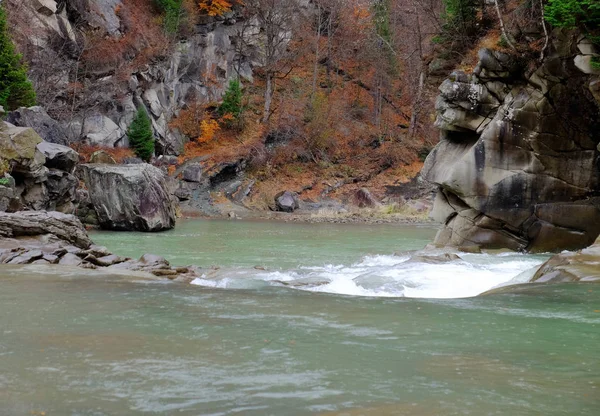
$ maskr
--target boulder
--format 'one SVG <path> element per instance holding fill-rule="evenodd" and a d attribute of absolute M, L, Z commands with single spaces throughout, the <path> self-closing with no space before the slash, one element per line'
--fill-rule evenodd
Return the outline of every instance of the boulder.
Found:
<path fill-rule="evenodd" d="M 600 281 L 600 269 L 597 264 L 600 264 L 600 245 L 597 244 L 583 250 L 575 252 L 563 252 L 552 257 L 541 266 L 532 277 L 531 282 L 544 283 L 557 283 L 577 281 Z"/>
<path fill-rule="evenodd" d="M 182 174 L 182 178 L 184 181 L 201 183 L 206 180 L 203 174 L 203 166 L 199 163 L 192 163 L 187 165 L 183 170 Z"/>
<path fill-rule="evenodd" d="M 367 207 L 371 208 L 379 206 L 380 202 L 373 196 L 369 190 L 365 188 L 360 188 L 362 189 L 357 190 L 354 196 L 354 202 L 358 207 L 363 208 Z"/>
<path fill-rule="evenodd" d="M 477 246 L 483 248 L 505 248 L 535 252 L 575 250 L 592 244 L 600 232 L 600 199 L 590 195 L 598 195 L 600 179 L 599 148 L 600 137 L 596 130 L 600 111 L 589 91 L 589 77 L 572 65 L 563 65 L 576 52 L 577 39 L 574 35 L 559 38 L 542 64 L 529 76 L 528 83 L 524 84 L 515 59 L 493 51 L 482 51 L 474 75 L 454 74 L 442 84 L 436 106 L 438 113 L 436 124 L 441 130 L 441 141 L 428 156 L 421 175 L 439 188 L 431 216 L 444 225 L 434 240 L 437 246 Z"/>
<path fill-rule="evenodd" d="M 57 169 L 67 172 L 72 173 L 76 165 L 79 161 L 79 154 L 74 150 L 69 147 L 57 144 L 51 143 L 47 141 L 43 141 L 37 145 L 37 149 L 41 151 L 46 158 L 45 167 Z"/>
<path fill-rule="evenodd" d="M 101 227 L 107 229 L 133 231 L 159 231 L 173 228 L 175 224 L 175 209 L 167 187 L 165 174 L 159 169 L 148 164 L 124 165 L 109 165 L 88 164 L 80 166 L 80 175 L 84 180 Z"/>
<path fill-rule="evenodd" d="M 75 176 L 67 172 L 56 169 L 50 169 L 48 175 L 48 179 L 46 183 L 49 199 L 49 209 L 71 214 L 75 212 L 75 207 L 73 203 L 76 198 L 76 192 L 79 182 Z"/>
<path fill-rule="evenodd" d="M 120 128 L 115 122 L 108 117 L 100 114 L 97 114 L 86 117 L 81 128 L 81 134 L 83 139 L 90 145 L 109 147 L 115 147 L 116 143 L 124 137 L 125 131 Z"/>
<path fill-rule="evenodd" d="M 24 236 L 43 235 L 51 235 L 61 240 L 80 248 L 87 248 L 91 245 L 91 241 L 88 236 L 81 222 L 74 216 L 56 212 L 34 211 L 23 211 L 25 212 L 10 213 L 0 212 L 0 237 L 13 238 Z"/>
<path fill-rule="evenodd" d="M 275 197 L 276 210 L 279 211 L 291 213 L 292 212 L 299 208 L 299 201 L 296 193 L 288 191 L 279 192 Z"/>
<path fill-rule="evenodd" d="M 6 121 L 16 126 L 25 127 L 29 127 L 35 130 L 41 137 L 44 141 L 51 143 L 64 145 L 68 145 L 71 141 L 65 128 L 55 120 L 51 118 L 43 108 L 38 106 L 28 108 L 22 107 L 8 113 Z"/>
<path fill-rule="evenodd" d="M 32 4 L 36 11 L 39 13 L 49 16 L 53 15 L 57 10 L 57 5 L 56 1 L 52 0 L 32 0 Z"/>
<path fill-rule="evenodd" d="M 0 159 L 3 159 L 12 168 L 12 172 L 22 175 L 29 178 L 33 178 L 40 182 L 44 181 L 47 170 L 44 166 L 45 160 L 45 156 L 37 149 L 37 145 L 43 141 L 40 137 L 32 128 L 17 127 L 4 123 L 0 123 Z"/>
<path fill-rule="evenodd" d="M 103 150 L 99 150 L 94 152 L 93 152 L 90 157 L 89 163 L 94 164 L 109 164 L 114 165 L 117 163 L 113 157 L 110 154 Z"/>

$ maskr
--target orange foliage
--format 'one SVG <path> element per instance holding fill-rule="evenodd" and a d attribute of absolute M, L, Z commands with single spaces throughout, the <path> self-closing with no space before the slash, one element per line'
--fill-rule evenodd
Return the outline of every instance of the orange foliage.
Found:
<path fill-rule="evenodd" d="M 231 11 L 232 4 L 226 0 L 200 0 L 198 4 L 200 11 L 205 13 L 210 16 L 221 16 L 226 13 Z"/>
<path fill-rule="evenodd" d="M 219 122 L 211 117 L 203 119 L 200 125 L 201 133 L 200 137 L 196 140 L 201 143 L 205 143 L 210 141 L 214 138 L 216 133 L 220 130 Z"/>
<path fill-rule="evenodd" d="M 91 154 L 95 152 L 100 150 L 104 151 L 109 154 L 113 157 L 117 163 L 122 163 L 125 158 L 129 158 L 136 157 L 132 149 L 122 147 L 114 148 L 98 146 L 94 146 L 88 145 L 79 142 L 71 144 L 72 148 L 79 153 L 80 157 L 83 161 L 85 163 L 89 162 Z"/>
<path fill-rule="evenodd" d="M 193 139 L 201 136 L 202 133 L 201 128 L 201 123 L 205 116 L 205 106 L 192 101 L 187 108 L 183 109 L 179 112 L 179 115 L 170 122 L 170 127 L 178 129 L 183 134 L 189 138 Z"/>

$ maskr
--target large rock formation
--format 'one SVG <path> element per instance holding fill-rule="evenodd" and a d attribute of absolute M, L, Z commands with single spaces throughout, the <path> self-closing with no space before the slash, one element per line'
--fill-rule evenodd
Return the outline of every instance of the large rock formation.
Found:
<path fill-rule="evenodd" d="M 170 119 L 181 109 L 194 102 L 205 103 L 217 100 L 223 93 L 229 80 L 239 75 L 244 80 L 252 80 L 254 67 L 263 65 L 260 50 L 263 34 L 256 20 L 246 21 L 234 11 L 220 17 L 204 16 L 190 25 L 189 33 L 169 45 L 169 38 L 151 39 L 141 36 L 128 46 L 111 48 L 93 64 L 88 64 L 90 46 L 101 39 L 120 45 L 128 34 L 139 32 L 139 25 L 145 24 L 140 15 L 154 9 L 147 5 L 121 0 L 75 0 L 69 1 L 41 0 L 5 0 L 14 38 L 30 63 L 30 76 L 38 87 L 38 100 L 63 127 L 58 128 L 41 113 L 20 110 L 9 117 L 20 125 L 36 128 L 45 140 L 62 144 L 73 141 L 84 141 L 91 145 L 114 146 L 127 146 L 126 131 L 140 105 L 148 108 L 156 138 L 157 154 L 180 154 L 187 139 L 169 128 Z M 121 69 L 131 66 L 131 61 L 135 61 L 136 68 L 129 75 Z M 148 25 L 154 26 L 159 37 L 164 31 L 155 22 Z M 120 61 L 127 61 L 130 65 L 121 65 Z M 148 54 L 157 54 L 150 61 Z M 170 45 L 160 51 L 160 46 Z"/>
<path fill-rule="evenodd" d="M 97 214 L 100 227 L 107 229 L 131 231 L 158 231 L 170 229 L 175 226 L 175 208 L 167 187 L 165 174 L 159 169 L 148 164 L 116 165 L 87 164 L 80 166 L 80 172 L 89 192 L 90 198 Z"/>
<path fill-rule="evenodd" d="M 29 127 L 33 129 L 47 142 L 65 145 L 69 144 L 70 140 L 67 132 L 60 123 L 50 117 L 42 107 L 37 106 L 28 108 L 22 107 L 9 113 L 5 120 L 16 126 L 23 127 Z"/>
<path fill-rule="evenodd" d="M 56 212 L 36 212 L 0 213 L 0 264 L 20 265 L 25 264 L 38 264 L 77 267 L 89 269 L 100 269 L 112 273 L 125 273 L 129 276 L 157 276 L 184 282 L 190 282 L 199 275 L 195 267 L 172 267 L 167 260 L 159 256 L 145 254 L 138 260 L 112 254 L 106 248 L 93 244 L 82 225 L 76 217 Z"/>
<path fill-rule="evenodd" d="M 25 236 L 46 235 L 51 235 L 59 239 L 67 242 L 79 248 L 86 249 L 92 244 L 80 221 L 74 216 L 56 212 L 34 211 L 26 212 L 10 213 L 0 212 L 0 237 L 9 238 L 13 238 Z"/>
<path fill-rule="evenodd" d="M 5 177 L 0 184 L 0 211 L 15 211 L 23 209 L 44 210 L 55 210 L 67 213 L 73 213 L 75 209 L 75 192 L 79 182 L 72 174 L 75 165 L 79 159 L 78 153 L 68 147 L 43 141 L 32 128 L 16 127 L 8 123 L 0 122 L 0 154 L 1 172 Z"/>
<path fill-rule="evenodd" d="M 436 124 L 442 131 L 440 142 L 427 159 L 422 173 L 425 179 L 440 187 L 431 216 L 444 224 L 434 242 L 439 245 L 502 248 L 539 252 L 581 248 L 592 244 L 600 232 L 600 182 L 599 158 L 600 126 L 599 107 L 589 90 L 599 81 L 577 69 L 576 61 L 582 41 L 575 33 L 555 32 L 546 59 L 534 70 L 528 72 L 512 55 L 484 49 L 479 52 L 479 63 L 471 75 L 456 71 L 441 86 L 437 104 L 438 116 Z"/>

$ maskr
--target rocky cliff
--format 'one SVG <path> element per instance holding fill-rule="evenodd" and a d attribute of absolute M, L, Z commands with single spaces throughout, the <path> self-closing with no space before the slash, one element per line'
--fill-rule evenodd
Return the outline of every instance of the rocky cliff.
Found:
<path fill-rule="evenodd" d="M 138 106 L 145 105 L 149 110 L 157 140 L 157 154 L 180 154 L 187 139 L 168 127 L 171 118 L 182 108 L 192 102 L 204 103 L 219 100 L 228 81 L 239 73 L 242 80 L 252 80 L 254 67 L 261 64 L 261 56 L 253 44 L 257 39 L 258 28 L 253 22 L 243 21 L 233 12 L 218 18 L 207 16 L 199 24 L 191 26 L 186 36 L 177 39 L 166 33 L 156 23 L 157 13 L 147 1 L 97 0 L 5 0 L 5 6 L 9 12 L 14 38 L 30 65 L 30 75 L 35 85 L 40 103 L 60 125 L 48 138 L 35 124 L 34 117 L 15 117 L 14 124 L 36 128 L 46 141 L 73 142 L 80 141 L 90 144 L 110 147 L 127 145 L 126 130 L 132 119 Z M 62 127 L 63 133 L 56 133 Z"/>
<path fill-rule="evenodd" d="M 554 31 L 546 57 L 541 63 L 512 53 L 484 49 L 479 52 L 479 62 L 472 74 L 456 71 L 441 85 L 436 107 L 438 113 L 436 124 L 441 130 L 441 141 L 428 157 L 422 172 L 423 176 L 439 188 L 432 216 L 444 224 L 434 241 L 439 246 L 477 246 L 489 248 L 505 248 L 538 252 L 580 248 L 592 244 L 600 232 L 600 172 L 599 168 L 600 118 L 600 72 L 590 65 L 591 57 L 599 53 L 590 42 L 575 32 Z"/>

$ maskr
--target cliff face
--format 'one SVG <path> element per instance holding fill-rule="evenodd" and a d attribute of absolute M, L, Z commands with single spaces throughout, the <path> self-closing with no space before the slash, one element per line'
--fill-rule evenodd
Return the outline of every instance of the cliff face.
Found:
<path fill-rule="evenodd" d="M 65 129 L 66 141 L 113 147 L 127 145 L 125 132 L 138 106 L 143 104 L 150 110 L 156 135 L 158 154 L 177 154 L 182 151 L 185 138 L 169 129 L 168 123 L 179 110 L 191 102 L 205 103 L 218 100 L 229 80 L 239 73 L 243 80 L 251 80 L 254 66 L 260 65 L 260 55 L 252 45 L 259 29 L 251 22 L 236 20 L 235 14 L 220 18 L 206 18 L 202 24 L 192 26 L 184 38 L 176 39 L 166 33 L 156 21 L 157 15 L 146 0 L 6 0 L 15 39 L 30 64 L 30 75 L 35 85 L 40 103 L 54 119 L 58 119 Z M 243 53 L 238 45 L 244 44 Z"/>
<path fill-rule="evenodd" d="M 600 119 L 599 72 L 589 65 L 590 58 L 598 52 L 589 41 L 574 33 L 557 31 L 552 34 L 547 57 L 526 69 L 525 64 L 510 54 L 484 49 L 479 52 L 479 63 L 471 75 L 455 71 L 441 86 L 436 108 L 438 113 L 436 124 L 441 130 L 441 141 L 427 159 L 422 173 L 425 178 L 439 187 L 432 216 L 445 225 L 434 241 L 439 245 L 505 248 L 538 252 L 579 248 L 591 245 L 600 232 L 600 172 L 599 167 Z"/>

